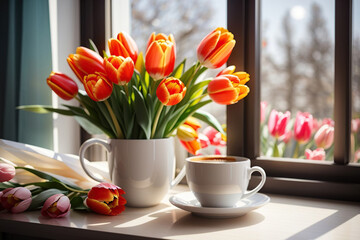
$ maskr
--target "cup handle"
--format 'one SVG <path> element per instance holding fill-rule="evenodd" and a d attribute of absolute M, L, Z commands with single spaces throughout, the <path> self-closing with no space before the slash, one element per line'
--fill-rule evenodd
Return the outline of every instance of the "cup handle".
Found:
<path fill-rule="evenodd" d="M 253 195 L 259 191 L 263 186 L 265 184 L 266 178 L 266 174 L 264 170 L 260 167 L 256 166 L 251 168 L 248 170 L 248 177 L 249 181 L 253 172 L 257 171 L 261 174 L 262 178 L 260 183 L 252 190 L 248 191 L 244 193 L 243 198 L 247 198 Z"/>
<path fill-rule="evenodd" d="M 88 176 L 96 181 L 100 182 L 104 182 L 104 180 L 97 177 L 92 173 L 89 171 L 85 163 L 85 158 L 84 156 L 87 149 L 89 147 L 92 145 L 97 144 L 101 145 L 106 148 L 106 149 L 109 153 L 111 152 L 111 148 L 109 144 L 104 140 L 95 138 L 93 138 L 84 142 L 81 146 L 79 152 L 79 159 L 82 167 L 85 172 Z"/>
<path fill-rule="evenodd" d="M 181 180 L 182 180 L 185 175 L 186 171 L 185 170 L 185 163 L 183 167 L 181 170 L 174 180 L 173 179 L 170 185 L 170 188 L 172 188 L 179 184 Z"/>

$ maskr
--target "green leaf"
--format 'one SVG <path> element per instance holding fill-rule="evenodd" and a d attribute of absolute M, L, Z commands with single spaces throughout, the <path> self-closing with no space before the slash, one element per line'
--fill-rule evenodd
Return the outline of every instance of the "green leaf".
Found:
<path fill-rule="evenodd" d="M 87 210 L 88 208 L 84 205 L 84 201 L 86 197 L 87 196 L 80 197 L 82 196 L 77 196 L 73 198 L 70 201 L 71 205 L 71 209 L 78 210 Z"/>
<path fill-rule="evenodd" d="M 135 111 L 137 121 L 143 130 L 147 139 L 150 139 L 151 131 L 151 122 L 150 118 L 146 105 L 145 101 L 143 97 L 139 91 L 134 85 L 133 87 L 132 86 L 135 96 L 134 102 L 133 106 Z"/>
<path fill-rule="evenodd" d="M 94 42 L 90 39 L 89 38 L 90 49 L 98 53 L 99 55 L 99 52 Z"/>
<path fill-rule="evenodd" d="M 75 119 L 83 129 L 85 129 L 90 135 L 94 135 L 106 133 L 106 132 L 101 129 L 87 119 L 82 117 L 74 116 Z"/>
<path fill-rule="evenodd" d="M 7 188 L 11 188 L 18 187 L 18 185 L 10 182 L 0 182 L 0 190 L 6 189 Z"/>
<path fill-rule="evenodd" d="M 192 117 L 194 117 L 206 123 L 214 128 L 218 131 L 225 135 L 227 135 L 226 134 L 222 128 L 221 124 L 218 121 L 214 116 L 207 112 L 200 110 L 199 110 L 193 114 Z"/>
<path fill-rule="evenodd" d="M 68 190 L 62 183 L 55 181 L 47 181 L 45 182 L 36 182 L 24 184 L 26 186 L 31 186 L 31 185 L 40 187 L 44 189 L 49 189 L 51 188 L 65 191 L 69 191 Z"/>
<path fill-rule="evenodd" d="M 173 71 L 170 76 L 172 76 L 179 79 L 183 74 L 184 72 L 185 65 L 186 59 L 184 59 Z"/>
<path fill-rule="evenodd" d="M 67 192 L 63 191 L 62 191 L 58 189 L 48 189 L 44 191 L 43 191 L 39 194 L 33 197 L 32 200 L 32 201 L 28 209 L 29 210 L 35 210 L 43 206 L 44 202 L 50 197 L 56 194 L 62 193 L 63 194 Z"/>
<path fill-rule="evenodd" d="M 53 112 L 58 113 L 62 115 L 72 116 L 74 115 L 73 112 L 69 111 L 70 110 L 54 108 L 50 106 L 40 105 L 26 105 L 24 106 L 18 106 L 17 109 L 22 110 L 24 110 L 40 114 L 43 114 Z"/>

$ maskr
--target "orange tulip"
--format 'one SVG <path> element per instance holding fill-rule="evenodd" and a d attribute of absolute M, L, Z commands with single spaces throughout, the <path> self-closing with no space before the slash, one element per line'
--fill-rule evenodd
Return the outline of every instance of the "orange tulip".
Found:
<path fill-rule="evenodd" d="M 191 117 L 188 117 L 184 123 L 184 124 L 188 125 L 194 129 L 196 132 L 200 127 L 201 129 L 201 124 L 199 122 L 196 118 L 189 116 Z"/>
<path fill-rule="evenodd" d="M 111 56 L 112 55 L 125 57 L 124 58 L 130 57 L 133 61 L 135 64 L 137 59 L 138 53 L 138 48 L 135 42 L 131 37 L 131 36 L 124 32 L 120 32 L 117 37 L 117 39 L 112 38 L 108 40 L 108 44 Z"/>
<path fill-rule="evenodd" d="M 186 92 L 186 88 L 184 84 L 181 80 L 171 77 L 170 77 L 161 81 L 156 91 L 156 94 L 158 98 L 164 105 L 169 106 L 175 105 L 181 101 L 184 97 Z"/>
<path fill-rule="evenodd" d="M 103 75 L 99 74 L 91 74 L 84 77 L 84 86 L 87 93 L 90 98 L 95 101 L 103 101 L 105 100 L 111 95 L 113 87 L 112 82 L 105 78 Z"/>
<path fill-rule="evenodd" d="M 250 75 L 248 73 L 244 72 L 235 72 L 235 66 L 233 65 L 230 66 L 224 69 L 220 72 L 219 72 L 217 76 L 226 75 L 231 74 L 229 75 L 234 75 L 238 77 L 240 81 L 240 84 L 244 85 L 245 84 L 250 80 Z"/>
<path fill-rule="evenodd" d="M 246 85 L 241 85 L 238 77 L 233 75 L 222 75 L 215 78 L 208 84 L 208 92 L 211 99 L 215 102 L 219 104 L 227 105 L 236 103 L 243 98 L 246 97 L 250 90 Z"/>
<path fill-rule="evenodd" d="M 190 153 L 194 155 L 198 155 L 197 154 L 201 147 L 200 141 L 197 139 L 196 139 L 192 141 L 184 141 L 180 140 L 181 143 L 186 150 Z"/>
<path fill-rule="evenodd" d="M 103 58 L 97 53 L 87 48 L 83 47 L 78 47 L 76 50 L 76 54 L 70 54 L 68 58 L 67 57 L 67 61 L 69 65 L 73 71 L 82 83 L 84 83 L 83 79 L 84 79 L 85 76 L 89 74 L 93 74 L 97 72 L 100 73 L 105 73 L 105 70 L 103 64 Z"/>
<path fill-rule="evenodd" d="M 90 190 L 86 199 L 86 205 L 92 210 L 97 213 L 105 215 L 110 215 L 114 216 L 119 214 L 126 209 L 124 206 L 126 202 L 125 198 L 120 195 L 125 194 L 124 190 L 117 186 L 109 183 L 100 183 L 94 187 Z"/>
<path fill-rule="evenodd" d="M 145 67 L 150 76 L 155 80 L 159 80 L 171 74 L 174 68 L 175 62 L 175 46 L 173 42 L 166 40 L 161 39 L 153 41 L 147 49 L 145 57 Z"/>
<path fill-rule="evenodd" d="M 150 36 L 148 40 L 148 42 L 146 48 L 147 50 L 151 44 L 155 41 L 161 40 L 168 41 L 172 42 L 174 44 L 175 52 L 176 54 L 176 47 L 175 40 L 172 34 L 171 34 L 168 36 L 162 33 L 157 34 L 156 35 L 154 31 Z"/>
<path fill-rule="evenodd" d="M 218 68 L 225 64 L 229 57 L 235 44 L 235 41 L 232 33 L 227 30 L 223 28 L 217 28 L 205 37 L 200 43 L 197 49 L 197 57 L 201 64 L 208 68 L 212 68 L 213 69 Z"/>
<path fill-rule="evenodd" d="M 109 58 L 105 58 L 104 61 L 104 66 L 108 77 L 112 82 L 116 84 L 123 85 L 127 84 L 131 79 L 134 71 L 134 64 L 133 60 L 129 57 L 125 58 L 120 56 L 110 56 Z"/>
<path fill-rule="evenodd" d="M 180 140 L 188 142 L 188 141 L 192 141 L 197 139 L 198 138 L 198 134 L 195 129 L 190 126 L 185 124 L 182 124 L 178 127 L 177 132 L 177 136 Z"/>
<path fill-rule="evenodd" d="M 71 78 L 64 74 L 56 72 L 51 72 L 51 73 L 47 79 L 47 83 L 52 90 L 61 98 L 65 100 L 70 100 L 76 96 L 78 92 L 78 87 L 74 80 L 71 79 Z"/>

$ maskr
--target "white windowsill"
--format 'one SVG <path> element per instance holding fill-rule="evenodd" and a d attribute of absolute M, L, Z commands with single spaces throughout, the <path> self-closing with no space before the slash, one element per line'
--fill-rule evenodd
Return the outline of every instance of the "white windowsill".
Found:
<path fill-rule="evenodd" d="M 91 239 L 100 237 L 108 239 L 113 239 L 126 236 L 126 239 L 135 239 L 140 236 L 145 238 L 180 239 L 279 239 L 360 239 L 360 204 L 356 203 L 274 195 L 270 194 L 271 201 L 266 205 L 241 217 L 229 219 L 211 219 L 198 217 L 175 207 L 168 202 L 168 196 L 181 192 L 188 191 L 187 185 L 180 185 L 174 188 L 160 205 L 150 208 L 133 208 L 127 207 L 125 211 L 119 215 L 114 217 L 104 216 L 95 214 L 72 211 L 67 218 L 57 219 L 49 219 L 41 217 L 39 211 L 18 214 L 0 213 L 0 232 L 19 234 L 21 228 L 21 234 L 37 237 L 48 237 L 51 231 L 51 238 L 74 238 L 78 237 Z"/>

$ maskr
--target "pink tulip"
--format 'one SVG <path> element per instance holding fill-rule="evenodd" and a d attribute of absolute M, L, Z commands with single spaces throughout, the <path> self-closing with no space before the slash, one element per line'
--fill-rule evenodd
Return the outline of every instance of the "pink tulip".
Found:
<path fill-rule="evenodd" d="M 31 192 L 27 189 L 23 187 L 18 187 L 16 188 L 10 188 L 3 190 L 1 198 L 1 202 L 2 206 L 10 212 L 14 213 L 18 213 L 23 212 L 28 209 L 30 205 L 32 200 L 31 196 Z"/>
<path fill-rule="evenodd" d="M 220 132 L 219 132 L 214 128 L 210 126 L 209 126 L 204 129 L 203 133 L 209 140 L 211 145 L 218 146 L 225 146 L 226 144 L 226 143 L 222 138 L 222 136 Z"/>
<path fill-rule="evenodd" d="M 355 133 L 359 131 L 360 127 L 360 118 L 356 118 L 358 119 L 352 119 L 351 124 L 352 128 L 352 132 Z"/>
<path fill-rule="evenodd" d="M 209 138 L 204 134 L 200 133 L 198 134 L 198 138 L 199 140 L 201 145 L 201 149 L 208 147 L 210 144 Z"/>
<path fill-rule="evenodd" d="M 306 149 L 305 153 L 306 159 L 313 160 L 325 160 L 325 155 L 326 157 L 325 150 L 322 148 L 318 148 L 314 150 L 313 151 L 309 149 Z"/>
<path fill-rule="evenodd" d="M 324 118 L 322 121 L 322 122 L 321 126 L 326 124 L 331 126 L 334 127 L 335 123 L 333 119 L 329 118 Z"/>
<path fill-rule="evenodd" d="M 10 181 L 15 175 L 15 169 L 12 165 L 4 163 L 0 163 L 0 182 Z"/>
<path fill-rule="evenodd" d="M 330 125 L 325 124 L 317 131 L 314 137 L 317 147 L 327 149 L 332 145 L 334 138 L 334 127 L 328 126 Z"/>
<path fill-rule="evenodd" d="M 266 109 L 268 104 L 267 102 L 263 101 L 260 103 L 260 123 L 263 123 L 265 120 Z"/>
<path fill-rule="evenodd" d="M 270 114 L 268 124 L 268 128 L 270 133 L 273 137 L 278 138 L 283 135 L 285 134 L 286 127 L 288 122 L 290 118 L 290 112 L 288 111 L 284 113 L 276 111 L 277 110 L 272 110 Z"/>
<path fill-rule="evenodd" d="M 285 134 L 280 137 L 279 136 L 279 140 L 284 142 L 285 144 L 289 143 L 290 139 L 291 140 L 293 133 L 292 135 L 292 131 L 285 131 Z"/>
<path fill-rule="evenodd" d="M 56 218 L 60 218 L 66 216 L 69 212 L 71 206 L 70 201 L 68 197 L 62 194 L 55 194 L 48 198 L 45 202 L 41 210 L 41 214 L 46 217 Z"/>
<path fill-rule="evenodd" d="M 313 125 L 313 118 L 311 114 L 307 113 L 298 112 L 295 120 L 294 129 L 294 136 L 296 140 L 300 143 L 305 143 L 309 141 L 311 137 Z"/>

